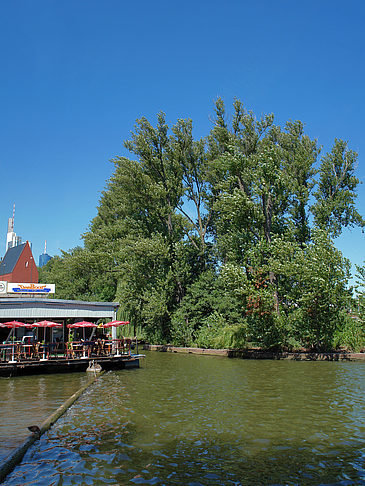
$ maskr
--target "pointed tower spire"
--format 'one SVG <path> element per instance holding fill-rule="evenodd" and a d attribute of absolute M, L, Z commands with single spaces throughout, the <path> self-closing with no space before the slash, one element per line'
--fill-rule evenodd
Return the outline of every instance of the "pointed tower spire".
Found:
<path fill-rule="evenodd" d="M 16 235 L 14 231 L 15 210 L 15 203 L 13 206 L 13 210 L 12 217 L 8 219 L 8 228 L 6 240 L 6 251 L 10 248 L 11 248 L 20 244 L 22 240 L 21 237 Z"/>

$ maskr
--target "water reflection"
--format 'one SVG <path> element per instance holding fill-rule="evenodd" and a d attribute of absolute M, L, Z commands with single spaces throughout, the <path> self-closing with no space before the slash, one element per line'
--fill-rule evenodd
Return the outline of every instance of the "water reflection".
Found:
<path fill-rule="evenodd" d="M 84 374 L 76 374 L 60 375 L 30 376 L 7 378 L 0 378 L 0 460 L 2 460 L 29 435 L 28 426 L 35 424 L 39 425 L 62 403 L 78 389 L 87 378 Z"/>
<path fill-rule="evenodd" d="M 142 369 L 109 373 L 103 376 L 26 455 L 23 462 L 4 484 L 70 485 L 77 484 L 185 484 L 189 485 L 292 484 L 365 484 L 365 459 L 363 402 L 365 366 L 361 363 L 314 363 L 228 360 L 223 358 L 149 353 Z"/>

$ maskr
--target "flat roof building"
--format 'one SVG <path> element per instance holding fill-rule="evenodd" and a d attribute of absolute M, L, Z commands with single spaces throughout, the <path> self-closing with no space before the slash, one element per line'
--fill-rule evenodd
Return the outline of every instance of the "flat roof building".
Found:
<path fill-rule="evenodd" d="M 115 320 L 119 304 L 114 302 L 93 302 L 43 298 L 29 298 L 25 297 L 19 298 L 10 298 L 4 297 L 0 299 L 0 322 L 8 320 L 32 321 L 41 319 L 54 320 L 64 320 L 69 319 L 74 320 L 87 319 L 92 321 L 96 321 L 103 318 Z"/>

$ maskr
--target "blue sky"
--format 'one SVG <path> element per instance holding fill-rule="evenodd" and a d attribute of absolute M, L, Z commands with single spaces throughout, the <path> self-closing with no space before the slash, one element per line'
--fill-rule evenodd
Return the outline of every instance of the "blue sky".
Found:
<path fill-rule="evenodd" d="M 154 122 L 157 111 L 164 111 L 172 124 L 178 118 L 192 118 L 197 138 L 207 134 L 211 126 L 214 100 L 220 95 L 230 107 L 235 96 L 257 115 L 274 112 L 278 125 L 289 119 L 301 119 L 305 124 L 306 132 L 323 146 L 323 151 L 329 150 L 335 137 L 348 140 L 351 148 L 359 153 L 357 175 L 365 182 L 364 92 L 365 4 L 362 0 L 336 1 L 321 0 L 301 2 L 285 1 L 188 1 L 183 2 L 102 0 L 0 0 L 1 69 L 0 74 L 0 165 L 1 169 L 0 254 L 4 253 L 8 217 L 16 203 L 15 232 L 33 243 L 33 252 L 37 261 L 47 239 L 47 253 L 54 255 L 82 243 L 80 237 L 95 214 L 100 194 L 113 169 L 110 159 L 117 155 L 127 155 L 122 142 L 129 137 L 136 119 L 144 115 Z M 364 236 L 360 230 L 347 230 L 335 243 L 355 264 L 364 262 Z M 358 207 L 365 216 L 365 188 L 359 187 Z"/>

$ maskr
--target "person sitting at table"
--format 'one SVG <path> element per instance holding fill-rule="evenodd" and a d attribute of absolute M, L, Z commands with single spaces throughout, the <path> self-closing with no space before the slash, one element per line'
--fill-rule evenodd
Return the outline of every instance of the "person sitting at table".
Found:
<path fill-rule="evenodd" d="M 104 350 L 105 354 L 106 354 L 110 355 L 112 351 L 112 343 L 111 338 L 104 341 Z"/>
<path fill-rule="evenodd" d="M 100 337 L 95 341 L 94 346 L 94 348 L 97 356 L 99 356 L 103 354 L 104 348 L 104 344 L 105 340 Z"/>
<path fill-rule="evenodd" d="M 96 339 L 92 341 L 91 348 L 91 355 L 97 355 L 98 347 L 98 340 Z"/>
<path fill-rule="evenodd" d="M 31 358 L 34 358 L 39 359 L 39 348 L 41 343 L 39 342 L 33 341 L 32 345 L 31 354 Z"/>
<path fill-rule="evenodd" d="M 59 348 L 60 342 L 60 338 L 56 337 L 57 338 L 54 338 L 52 343 L 50 345 L 50 349 L 51 353 L 57 356 L 57 353 Z"/>

